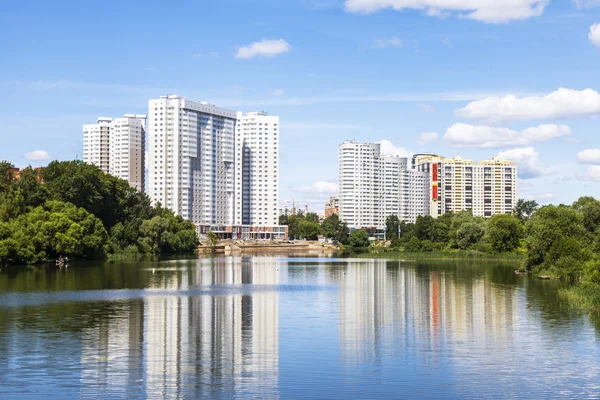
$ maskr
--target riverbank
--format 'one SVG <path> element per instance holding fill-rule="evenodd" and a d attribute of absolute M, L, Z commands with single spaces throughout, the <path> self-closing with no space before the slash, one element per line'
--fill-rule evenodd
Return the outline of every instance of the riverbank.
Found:
<path fill-rule="evenodd" d="M 297 251 L 305 251 L 323 253 L 331 253 L 340 251 L 339 247 L 328 243 L 313 241 L 242 241 L 224 240 L 219 242 L 214 247 L 205 245 L 198 246 L 198 253 L 202 254 L 211 253 L 242 254 L 254 254 L 258 253 L 263 254 L 296 252 Z"/>

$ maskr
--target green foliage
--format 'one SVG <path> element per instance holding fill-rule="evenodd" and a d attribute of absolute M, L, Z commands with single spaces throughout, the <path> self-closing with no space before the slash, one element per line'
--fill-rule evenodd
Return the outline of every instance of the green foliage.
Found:
<path fill-rule="evenodd" d="M 369 236 L 367 231 L 363 229 L 356 229 L 350 233 L 349 240 L 349 245 L 354 248 L 360 248 L 369 246 Z"/>
<path fill-rule="evenodd" d="M 4 265 L 15 264 L 35 264 L 61 255 L 80 258 L 99 258 L 104 257 L 108 235 L 100 220 L 82 208 L 78 208 L 71 204 L 55 201 L 49 201 L 42 207 L 38 207 L 26 213 L 7 223 L 3 223 L 0 233 L 0 264 Z"/>
<path fill-rule="evenodd" d="M 0 162 L 0 265 L 17 264 L 32 264 L 55 258 L 61 255 L 76 258 L 101 258 L 111 254 L 152 254 L 190 252 L 196 248 L 198 241 L 194 225 L 160 207 L 152 207 L 149 199 L 144 193 L 138 192 L 125 181 L 104 173 L 96 167 L 79 161 L 55 162 L 40 172 L 29 167 L 22 170 L 18 180 L 10 171 L 12 165 L 6 162 Z"/>
<path fill-rule="evenodd" d="M 523 223 L 529 220 L 534 213 L 536 212 L 540 205 L 534 200 L 527 201 L 523 199 L 519 199 L 513 210 L 513 215 L 517 218 Z"/>
<path fill-rule="evenodd" d="M 600 202 L 592 197 L 586 196 L 580 198 L 575 202 L 573 203 L 572 208 L 577 211 L 581 212 L 583 215 L 583 224 L 587 231 L 593 234 L 597 232 L 597 228 L 600 224 Z"/>
<path fill-rule="evenodd" d="M 400 226 L 400 221 L 397 215 L 391 215 L 386 218 L 386 225 L 385 236 L 386 240 L 394 240 L 398 238 L 398 233 Z"/>
<path fill-rule="evenodd" d="M 297 231 L 297 235 L 301 238 L 308 240 L 317 240 L 320 232 L 321 228 L 318 222 L 314 222 L 305 218 L 299 220 Z"/>
<path fill-rule="evenodd" d="M 309 212 L 304 215 L 304 219 L 307 221 L 314 223 L 319 224 L 319 216 L 315 213 Z"/>
<path fill-rule="evenodd" d="M 210 231 L 207 233 L 207 237 L 209 244 L 209 246 L 214 249 L 216 246 L 218 242 L 218 238 L 215 232 Z"/>
<path fill-rule="evenodd" d="M 476 222 L 466 222 L 459 226 L 456 232 L 456 244 L 459 249 L 465 250 L 478 243 L 482 239 L 485 234 L 485 230 L 483 226 Z"/>
<path fill-rule="evenodd" d="M 488 223 L 488 234 L 489 242 L 493 251 L 498 253 L 505 252 L 511 252 L 518 248 L 522 234 L 522 229 L 520 221 L 514 216 L 506 214 L 499 214 L 491 217 Z"/>
<path fill-rule="evenodd" d="M 585 248 L 587 240 L 586 229 L 583 222 L 584 218 L 582 213 L 570 207 L 550 205 L 540 208 L 525 225 L 525 234 L 528 251 L 528 266 L 532 268 L 552 270 L 560 277 L 568 277 L 573 278 L 575 273 L 570 267 L 562 271 L 568 263 L 578 264 L 589 257 Z"/>
<path fill-rule="evenodd" d="M 343 244 L 347 244 L 350 234 L 348 226 L 345 222 L 341 222 L 337 214 L 333 214 L 324 220 L 321 226 L 321 232 L 324 237 L 333 239 Z"/>

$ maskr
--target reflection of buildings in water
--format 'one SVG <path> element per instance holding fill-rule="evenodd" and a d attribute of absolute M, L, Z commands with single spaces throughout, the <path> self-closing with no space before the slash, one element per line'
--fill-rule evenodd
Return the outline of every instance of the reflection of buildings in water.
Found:
<path fill-rule="evenodd" d="M 397 262 L 376 260 L 357 263 L 349 262 L 340 284 L 340 334 L 342 361 L 346 365 L 375 361 L 383 354 L 393 354 L 399 351 L 412 352 L 416 349 L 439 349 L 447 339 L 486 346 L 503 345 L 513 340 L 513 325 L 517 318 L 517 292 L 515 287 L 497 285 L 480 276 L 472 278 L 458 277 L 453 273 L 442 270 L 429 270 Z M 436 357 L 434 352 L 421 352 L 423 357 Z"/>
<path fill-rule="evenodd" d="M 276 396 L 278 387 L 278 336 L 279 302 L 277 289 L 267 286 L 279 284 L 278 259 L 244 257 L 201 259 L 196 267 L 188 268 L 185 262 L 161 265 L 170 267 L 161 269 L 148 295 L 139 306 L 140 315 L 137 319 L 139 326 L 137 343 L 128 338 L 133 335 L 124 328 L 136 314 L 124 313 L 109 319 L 105 328 L 86 332 L 83 340 L 84 346 L 82 360 L 86 364 L 85 371 L 96 369 L 83 378 L 86 382 L 121 388 L 134 381 L 136 386 L 144 385 L 144 397 L 205 397 L 209 398 L 237 396 Z M 181 296 L 176 293 L 164 295 L 163 291 L 192 290 L 209 290 L 213 293 L 196 296 Z M 121 366 L 128 360 L 135 360 L 144 366 L 132 369 L 133 377 Z M 118 377 L 112 376 L 110 371 L 119 371 Z M 260 285 L 247 288 L 245 284 Z M 139 354 L 133 352 L 133 348 L 138 349 Z M 93 358 L 88 354 L 99 354 Z"/>
<path fill-rule="evenodd" d="M 112 318 L 100 319 L 97 324 L 83 330 L 81 341 L 83 344 L 81 352 L 81 397 L 103 395 L 109 397 L 116 395 L 126 395 L 126 397 L 140 397 L 139 386 L 143 379 L 143 365 L 142 361 L 143 339 L 143 300 L 136 300 L 126 303 L 118 303 L 118 310 Z"/>

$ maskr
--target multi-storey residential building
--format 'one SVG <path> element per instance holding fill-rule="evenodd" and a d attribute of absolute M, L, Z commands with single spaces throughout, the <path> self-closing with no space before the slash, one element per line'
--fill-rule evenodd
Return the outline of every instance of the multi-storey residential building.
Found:
<path fill-rule="evenodd" d="M 517 167 L 515 163 L 494 158 L 477 162 L 457 156 L 453 158 L 446 158 L 432 154 L 421 154 L 413 156 L 413 164 L 418 170 L 429 174 L 429 190 L 430 214 L 435 217 L 450 211 L 472 210 L 473 215 L 487 217 L 497 214 L 511 213 L 516 202 L 517 179 Z"/>
<path fill-rule="evenodd" d="M 114 119 L 105 117 L 99 117 L 97 124 L 83 125 L 84 141 L 83 161 L 88 163 L 96 165 L 103 171 L 125 180 L 133 187 L 140 191 L 144 190 L 145 165 L 144 161 L 145 147 L 145 124 L 146 116 L 138 114 L 126 114 L 123 118 Z"/>
<path fill-rule="evenodd" d="M 277 225 L 279 215 L 278 210 L 279 178 L 278 174 L 279 158 L 279 116 L 270 116 L 264 112 L 250 112 L 238 119 L 236 128 L 235 143 L 235 208 L 234 223 L 246 225 Z"/>
<path fill-rule="evenodd" d="M 348 141 L 339 145 L 339 186 L 340 208 L 340 219 L 347 223 L 349 227 L 374 227 L 381 224 L 381 187 L 378 183 L 380 168 L 380 144 L 365 144 Z"/>
<path fill-rule="evenodd" d="M 337 196 L 331 196 L 329 200 L 325 202 L 324 213 L 324 217 L 327 218 L 335 214 L 335 215 L 339 215 L 339 197 Z"/>
<path fill-rule="evenodd" d="M 417 216 L 428 212 L 428 204 L 427 200 L 428 188 L 427 173 L 407 168 L 407 158 L 385 155 L 380 154 L 380 144 L 361 144 L 354 142 L 345 142 L 340 145 L 339 151 L 340 163 L 340 200 L 340 218 L 353 228 L 365 227 L 370 228 L 383 228 L 388 216 L 395 215 L 408 222 L 414 222 Z"/>
<path fill-rule="evenodd" d="M 428 215 L 430 204 L 428 200 L 429 186 L 429 173 L 406 168 L 401 171 L 400 180 L 400 199 L 399 220 L 414 223 L 418 216 Z"/>
<path fill-rule="evenodd" d="M 83 125 L 83 161 L 87 163 L 96 165 L 104 172 L 109 173 L 110 143 L 110 133 L 112 121 L 112 118 L 104 117 L 99 117 L 96 124 L 91 124 Z"/>
<path fill-rule="evenodd" d="M 185 219 L 190 220 L 196 224 L 212 224 L 231 225 L 234 219 L 234 145 L 235 129 L 239 113 L 203 102 L 194 102 L 175 95 L 170 95 L 150 100 L 148 117 L 149 157 L 147 161 L 149 182 L 148 187 L 149 195 L 154 204 L 160 203 Z"/>
<path fill-rule="evenodd" d="M 109 168 L 109 172 L 113 175 L 128 181 L 130 185 L 141 191 L 145 191 L 145 137 L 146 115 L 134 114 L 125 114 L 123 118 L 117 118 L 112 121 L 110 135 Z"/>

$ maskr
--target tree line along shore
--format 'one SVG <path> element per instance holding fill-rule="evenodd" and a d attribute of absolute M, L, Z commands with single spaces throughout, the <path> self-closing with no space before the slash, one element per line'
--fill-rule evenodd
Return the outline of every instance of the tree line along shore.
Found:
<path fill-rule="evenodd" d="M 582 197 L 571 205 L 549 205 L 541 207 L 534 201 L 518 200 L 512 214 L 502 214 L 486 218 L 473 216 L 470 211 L 448 212 L 435 219 L 430 216 L 419 216 L 413 224 L 400 221 L 396 215 L 389 216 L 386 221 L 386 241 L 370 242 L 368 231 L 361 229 L 351 230 L 335 215 L 328 217 L 320 225 L 317 215 L 311 213 L 280 217 L 280 224 L 288 224 L 290 238 L 316 239 L 319 234 L 337 240 L 353 255 L 364 257 L 415 259 L 469 259 L 514 260 L 524 265 L 523 270 L 538 276 L 560 279 L 570 284 L 559 292 L 575 306 L 600 311 L 600 202 L 592 197 Z"/>
<path fill-rule="evenodd" d="M 15 177 L 11 163 L 0 161 L 0 266 L 40 264 L 64 257 L 83 259 L 127 258 L 161 254 L 194 253 L 199 244 L 194 225 L 160 206 L 153 207 L 147 195 L 134 189 L 125 181 L 105 173 L 95 166 L 78 161 L 53 162 L 43 169 L 25 168 Z M 316 239 L 323 236 L 366 256 L 396 258 L 480 258 L 524 260 L 525 268 L 534 273 L 564 280 L 571 285 L 561 293 L 573 303 L 600 311 L 600 201 L 590 197 L 582 197 L 571 205 L 551 205 L 540 207 L 533 201 L 518 200 L 512 215 L 504 214 L 487 218 L 475 217 L 468 211 L 446 213 L 435 219 L 429 216 L 419 216 L 415 223 L 406 223 L 391 215 L 386 222 L 386 241 L 370 242 L 367 231 L 360 229 L 352 230 L 334 214 L 320 223 L 317 214 L 309 213 L 280 217 L 279 223 L 288 226 L 290 239 Z"/>
<path fill-rule="evenodd" d="M 13 171 L 13 165 L 5 161 L 0 163 L 0 266 L 40 264 L 64 257 L 80 259 L 103 259 L 113 257 L 136 257 L 144 255 L 194 252 L 198 244 L 198 240 L 194 225 L 160 206 L 153 207 L 147 195 L 134 189 L 125 181 L 103 172 L 98 167 L 78 161 L 52 162 L 44 169 L 35 170 L 31 168 L 20 170 L 18 178 Z"/>

